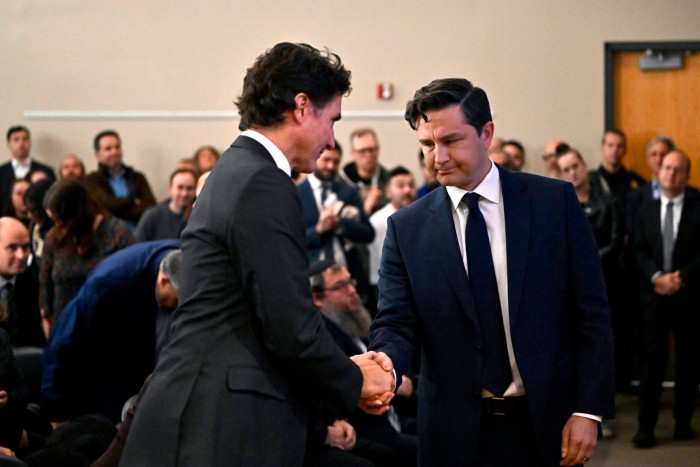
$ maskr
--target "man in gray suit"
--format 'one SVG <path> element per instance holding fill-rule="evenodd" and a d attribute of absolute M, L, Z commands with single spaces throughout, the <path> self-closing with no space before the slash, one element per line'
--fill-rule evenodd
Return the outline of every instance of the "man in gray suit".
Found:
<path fill-rule="evenodd" d="M 385 355 L 367 354 L 348 359 L 337 346 L 313 306 L 307 275 L 308 265 L 302 212 L 298 192 L 290 177 L 291 170 L 311 173 L 321 152 L 334 146 L 333 124 L 340 119 L 341 97 L 350 90 L 350 72 L 343 67 L 339 57 L 304 44 L 280 43 L 261 56 L 248 71 L 237 104 L 241 118 L 239 127 L 244 132 L 219 159 L 201 192 L 182 237 L 183 265 L 180 306 L 174 315 L 170 345 L 165 348 L 134 419 L 121 464 L 131 466 L 174 465 L 303 465 L 310 403 L 320 399 L 338 419 L 349 415 L 358 404 L 375 413 L 386 412 L 393 382 L 392 366 Z"/>

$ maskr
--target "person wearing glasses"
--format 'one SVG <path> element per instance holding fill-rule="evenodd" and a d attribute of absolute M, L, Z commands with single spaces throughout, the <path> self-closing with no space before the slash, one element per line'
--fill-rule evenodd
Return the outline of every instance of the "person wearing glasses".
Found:
<path fill-rule="evenodd" d="M 545 164 L 545 176 L 552 178 L 562 179 L 560 170 L 557 163 L 558 156 L 567 152 L 570 148 L 568 144 L 560 140 L 550 140 L 545 146 L 545 153 L 541 156 Z"/>
<path fill-rule="evenodd" d="M 297 186 L 300 195 L 304 220 L 309 260 L 330 259 L 347 268 L 358 281 L 358 292 L 363 296 L 369 288 L 368 275 L 357 247 L 372 242 L 375 234 L 356 191 L 337 177 L 342 157 L 342 148 L 335 141 L 335 147 L 324 151 L 317 161 L 315 170 L 301 183 Z"/>
<path fill-rule="evenodd" d="M 416 465 L 417 441 L 415 435 L 406 433 L 406 427 L 399 418 L 392 404 L 390 411 L 379 416 L 370 415 L 358 409 L 345 420 L 336 420 L 330 427 L 323 423 L 317 424 L 312 432 L 316 434 L 315 443 L 309 446 L 308 452 L 312 453 L 307 460 L 308 465 L 339 465 L 341 460 L 336 457 L 346 455 L 330 447 L 339 448 L 361 457 L 368 459 L 378 465 Z M 356 282 L 346 268 L 330 260 L 323 260 L 312 263 L 309 269 L 309 277 L 314 305 L 322 313 L 326 327 L 340 348 L 349 356 L 366 352 L 371 321 L 370 313 L 363 305 L 356 289 Z M 412 392 L 412 382 L 405 374 L 402 379 L 402 384 L 394 400 L 410 397 Z M 342 427 L 344 433 L 355 433 L 352 437 L 338 437 Z"/>
<path fill-rule="evenodd" d="M 363 203 L 365 210 L 369 216 L 384 206 L 387 202 L 383 192 L 388 180 L 388 171 L 378 162 L 380 148 L 376 133 L 372 128 L 361 128 L 352 132 L 350 137 L 352 162 L 346 165 L 341 172 L 340 175 L 346 183 L 357 189 Z"/>

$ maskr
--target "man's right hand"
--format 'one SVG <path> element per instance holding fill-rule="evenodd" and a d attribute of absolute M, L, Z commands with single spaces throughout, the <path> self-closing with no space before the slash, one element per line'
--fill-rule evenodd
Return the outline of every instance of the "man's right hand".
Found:
<path fill-rule="evenodd" d="M 679 291 L 682 286 L 682 282 L 679 271 L 660 274 L 654 282 L 654 290 L 656 294 L 669 296 L 673 295 Z"/>
<path fill-rule="evenodd" d="M 389 410 L 389 404 L 394 396 L 394 391 L 395 384 L 394 379 L 393 364 L 390 359 L 385 353 L 371 351 L 364 354 L 354 356 L 350 358 L 359 366 L 363 376 L 363 383 L 359 407 L 364 411 L 371 414 L 378 415 L 382 414 Z"/>
<path fill-rule="evenodd" d="M 317 233 L 321 234 L 335 229 L 339 224 L 339 219 L 333 210 L 332 206 L 325 206 L 321 210 L 316 228 Z"/>

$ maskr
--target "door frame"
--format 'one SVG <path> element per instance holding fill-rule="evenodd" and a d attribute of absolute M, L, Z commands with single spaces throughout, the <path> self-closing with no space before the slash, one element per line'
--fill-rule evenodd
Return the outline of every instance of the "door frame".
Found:
<path fill-rule="evenodd" d="M 614 64 L 614 55 L 618 52 L 642 52 L 648 49 L 653 49 L 654 51 L 673 52 L 686 52 L 684 51 L 696 52 L 700 51 L 700 42 L 696 41 L 681 42 L 675 41 L 651 41 L 647 42 L 604 42 L 605 58 L 605 104 L 605 126 L 604 131 L 614 128 L 614 105 L 615 101 L 614 76 L 615 69 Z"/>

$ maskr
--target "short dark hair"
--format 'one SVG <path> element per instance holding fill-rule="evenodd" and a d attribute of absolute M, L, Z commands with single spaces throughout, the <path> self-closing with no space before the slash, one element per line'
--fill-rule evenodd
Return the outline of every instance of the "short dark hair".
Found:
<path fill-rule="evenodd" d="M 465 123 L 475 128 L 476 132 L 480 135 L 485 124 L 493 120 L 487 95 L 483 89 L 473 86 L 469 80 L 459 78 L 437 79 L 416 91 L 412 100 L 407 103 L 405 117 L 412 129 L 416 130 L 419 118 L 427 121 L 426 111 L 439 110 L 454 105 L 459 105 L 464 115 Z"/>
<path fill-rule="evenodd" d="M 514 146 L 519 149 L 521 153 L 525 154 L 525 150 L 523 145 L 518 141 L 514 139 L 510 139 L 512 140 L 507 140 L 503 142 L 502 147 L 509 145 Z"/>
<path fill-rule="evenodd" d="M 394 168 L 388 173 L 387 182 L 388 182 L 393 178 L 397 176 L 406 175 L 412 175 L 412 174 L 406 167 L 399 165 Z"/>
<path fill-rule="evenodd" d="M 271 126 L 283 120 L 283 112 L 296 108 L 294 99 L 297 94 L 305 92 L 316 108 L 323 108 L 334 96 L 345 95 L 351 91 L 350 80 L 351 72 L 344 67 L 339 56 L 325 49 L 321 51 L 307 44 L 297 44 L 285 42 L 278 44 L 257 58 L 252 67 L 248 69 L 244 79 L 242 92 L 235 103 L 241 117 L 238 129 L 245 130 L 254 125 Z"/>
<path fill-rule="evenodd" d="M 602 138 L 601 143 L 601 144 L 605 144 L 605 139 L 608 134 L 614 134 L 621 137 L 625 142 L 626 145 L 627 138 L 625 134 L 621 129 L 617 128 L 610 128 L 605 131 Z"/>
<path fill-rule="evenodd" d="M 94 150 L 95 152 L 99 151 L 100 147 L 100 140 L 105 137 L 110 136 L 116 137 L 120 142 L 121 144 L 121 140 L 119 134 L 114 130 L 105 130 L 100 132 L 94 137 L 93 144 Z"/>
<path fill-rule="evenodd" d="M 20 125 L 16 125 L 9 128 L 6 135 L 6 139 L 9 143 L 10 137 L 11 139 L 12 134 L 19 132 L 23 132 L 27 133 L 28 136 L 31 137 L 31 135 L 29 131 L 25 126 Z"/>

